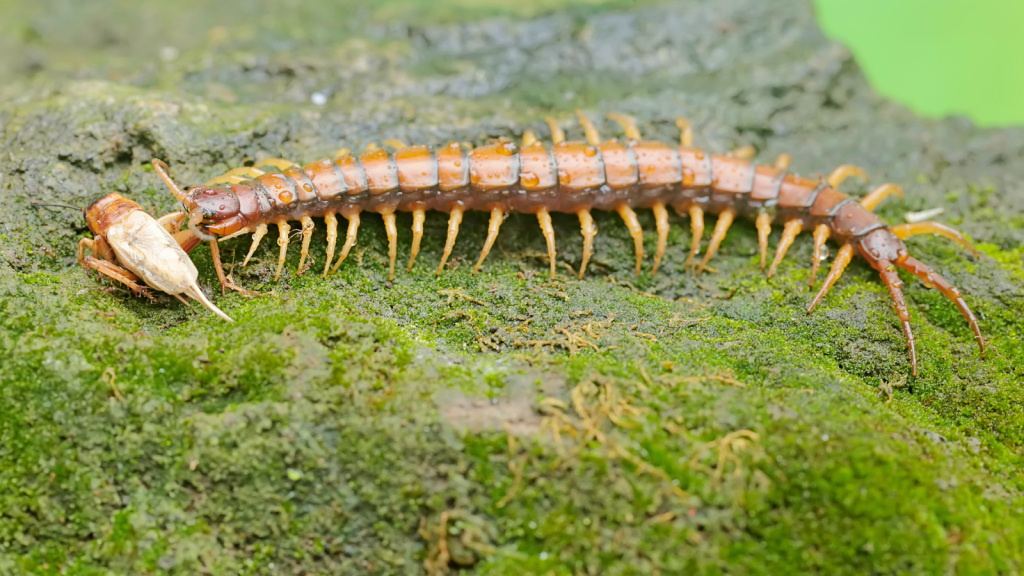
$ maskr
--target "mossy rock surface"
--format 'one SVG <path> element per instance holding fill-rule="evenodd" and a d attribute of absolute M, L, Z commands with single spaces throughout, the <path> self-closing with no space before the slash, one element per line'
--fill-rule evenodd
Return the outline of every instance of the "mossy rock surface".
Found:
<path fill-rule="evenodd" d="M 1024 265 L 1024 130 L 977 130 L 965 121 L 927 121 L 874 95 L 847 51 L 824 39 L 804 1 L 727 0 L 663 3 L 548 0 L 351 3 L 99 2 L 41 5 L 15 1 L 0 5 L 0 341 L 0 574 L 418 574 L 461 570 L 475 574 L 888 573 L 1019 573 L 1024 570 L 1024 412 Z M 675 141 L 675 116 L 691 118 L 700 144 L 718 152 L 750 143 L 764 163 L 787 151 L 797 172 L 814 174 L 848 162 L 906 188 L 906 201 L 887 200 L 878 211 L 895 224 L 908 212 L 943 207 L 940 219 L 964 230 L 984 253 L 979 259 L 941 238 L 908 239 L 912 252 L 961 288 L 991 346 L 982 361 L 970 331 L 951 302 L 902 273 L 918 341 L 920 374 L 910 379 L 907 349 L 885 289 L 869 266 L 857 258 L 817 311 L 806 314 L 811 241 L 803 234 L 771 282 L 760 272 L 752 223 L 737 222 L 712 263 L 718 271 L 697 277 L 684 269 L 690 224 L 673 214 L 669 250 L 658 274 L 633 276 L 633 242 L 616 214 L 602 214 L 590 273 L 576 281 L 583 243 L 575 217 L 555 215 L 559 278 L 549 281 L 543 240 L 532 216 L 510 216 L 482 273 L 469 273 L 487 230 L 487 214 L 467 214 L 448 270 L 432 274 L 443 248 L 446 217 L 430 213 L 418 265 L 389 283 L 382 221 L 366 216 L 355 252 L 334 276 L 319 277 L 327 240 L 319 219 L 311 248 L 313 272 L 296 277 L 297 242 L 280 283 L 272 281 L 278 245 L 266 240 L 247 269 L 239 266 L 249 240 L 226 241 L 221 248 L 236 281 L 262 295 L 219 294 L 208 247 L 192 252 L 203 285 L 235 324 L 161 294 L 152 303 L 88 274 L 75 263 L 75 244 L 89 233 L 79 213 L 34 202 L 81 206 L 115 190 L 159 216 L 177 207 L 147 163 L 164 158 L 178 181 L 189 186 L 265 156 L 307 161 L 388 138 L 435 145 L 546 133 L 543 116 L 560 118 L 573 139 L 583 134 L 570 120 L 577 105 L 599 119 L 612 110 L 633 114 L 646 137 Z M 399 257 L 408 255 L 410 218 L 399 215 Z M 640 213 L 648 254 L 655 245 L 653 217 Z M 849 180 L 843 190 L 863 195 L 868 186 Z"/>

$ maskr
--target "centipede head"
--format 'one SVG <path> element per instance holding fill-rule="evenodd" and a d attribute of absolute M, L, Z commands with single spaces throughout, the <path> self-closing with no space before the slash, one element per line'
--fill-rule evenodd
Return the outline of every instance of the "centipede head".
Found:
<path fill-rule="evenodd" d="M 893 264 L 900 264 L 909 258 L 909 252 L 902 240 L 886 228 L 880 228 L 864 236 L 857 244 L 858 250 L 867 261 L 877 270 L 881 270 L 880 263 L 885 262 Z"/>
<path fill-rule="evenodd" d="M 214 240 L 211 232 L 222 233 L 225 221 L 237 219 L 240 207 L 239 199 L 233 191 L 227 188 L 203 186 L 194 187 L 185 192 L 169 176 L 167 165 L 159 159 L 153 159 L 152 164 L 154 169 L 189 214 L 188 227 L 199 237 L 204 240 Z"/>

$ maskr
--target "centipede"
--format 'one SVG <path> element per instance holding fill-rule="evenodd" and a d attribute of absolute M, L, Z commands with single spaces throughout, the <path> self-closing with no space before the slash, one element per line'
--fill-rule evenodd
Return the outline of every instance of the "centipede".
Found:
<path fill-rule="evenodd" d="M 356 242 L 361 215 L 373 212 L 382 216 L 388 240 L 389 278 L 394 278 L 397 255 L 396 212 L 412 213 L 412 241 L 407 270 L 412 271 L 420 247 L 427 211 L 448 213 L 447 239 L 436 275 L 441 275 L 452 252 L 464 214 L 471 210 L 490 212 L 488 231 L 472 273 L 477 274 L 492 248 L 505 218 L 512 212 L 535 215 L 546 242 L 551 278 L 556 276 L 556 245 L 551 213 L 577 214 L 584 239 L 579 279 L 585 275 L 597 231 L 592 210 L 617 211 L 635 243 L 635 274 L 640 274 L 644 257 L 643 233 L 636 210 L 652 210 L 658 238 L 651 273 L 656 274 L 666 251 L 670 227 L 668 209 L 689 219 L 692 239 L 685 265 L 699 274 L 706 270 L 738 216 L 751 219 L 757 229 L 761 268 L 771 279 L 794 241 L 804 230 L 813 233 L 813 254 L 809 284 L 814 287 L 827 240 L 840 245 L 830 268 L 806 310 L 811 313 L 840 278 L 856 253 L 878 273 L 888 291 L 907 343 L 912 374 L 917 375 L 918 363 L 910 315 L 897 269 L 902 268 L 952 301 L 970 326 L 983 358 L 986 345 L 977 320 L 958 289 L 927 265 L 911 256 L 904 240 L 918 234 L 939 234 L 958 243 L 978 257 L 979 253 L 962 233 L 934 220 L 890 226 L 872 211 L 886 196 L 903 196 L 902 187 L 887 182 L 859 198 L 838 191 L 839 184 L 850 177 L 868 180 L 861 167 L 843 163 L 824 177 L 809 178 L 788 172 L 792 157 L 782 153 L 772 165 L 753 163 L 754 149 L 747 147 L 716 155 L 694 146 L 694 128 L 685 117 L 675 120 L 681 134 L 677 145 L 643 138 L 634 117 L 612 112 L 608 117 L 620 126 L 625 137 L 602 140 L 594 122 L 583 111 L 576 110 L 586 141 L 568 141 L 559 122 L 547 117 L 552 143 L 541 142 L 532 129 L 523 131 L 521 146 L 507 140 L 476 147 L 456 142 L 436 148 L 390 140 L 356 154 L 347 149 L 304 166 L 280 158 L 266 159 L 256 166 L 234 168 L 204 184 L 185 191 L 174 182 L 164 161 L 153 159 L 153 168 L 184 208 L 179 217 L 195 236 L 187 248 L 208 241 L 221 289 L 243 290 L 226 276 L 217 243 L 251 233 L 253 241 L 242 265 L 247 265 L 271 226 L 277 227 L 279 251 L 275 283 L 284 269 L 294 220 L 301 224 L 301 253 L 296 274 L 303 274 L 316 218 L 324 219 L 328 239 L 323 277 L 339 269 Z M 768 261 L 768 241 L 773 225 L 782 224 L 782 234 L 772 259 Z M 700 259 L 707 214 L 718 216 L 709 241 Z M 339 238 L 339 214 L 348 224 L 338 259 L 333 259 Z"/>

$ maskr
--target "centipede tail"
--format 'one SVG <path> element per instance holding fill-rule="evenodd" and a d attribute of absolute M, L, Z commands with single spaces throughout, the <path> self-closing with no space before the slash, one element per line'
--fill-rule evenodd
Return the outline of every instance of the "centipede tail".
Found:
<path fill-rule="evenodd" d="M 804 178 L 787 172 L 792 158 L 781 153 L 772 165 L 757 165 L 748 160 L 757 152 L 747 145 L 724 155 L 712 155 L 693 145 L 694 131 L 690 121 L 679 118 L 680 143 L 673 145 L 643 139 L 634 119 L 623 114 L 608 114 L 621 128 L 626 139 L 602 139 L 597 124 L 581 111 L 577 113 L 586 141 L 569 141 L 557 119 L 545 119 L 553 146 L 543 143 L 532 130 L 524 130 L 521 148 L 507 141 L 474 148 L 456 142 L 434 149 L 391 139 L 384 142 L 393 152 L 372 144 L 360 155 L 343 148 L 331 159 L 322 159 L 302 167 L 284 159 L 270 159 L 258 164 L 278 169 L 239 168 L 185 192 L 173 182 L 163 161 L 152 161 L 157 173 L 185 207 L 188 225 L 198 237 L 223 240 L 252 232 L 252 244 L 242 266 L 247 265 L 272 224 L 279 229 L 276 280 L 285 269 L 291 221 L 301 222 L 302 247 L 297 274 L 303 273 L 316 217 L 324 217 L 328 241 L 323 276 L 339 269 L 356 242 L 362 214 L 380 214 L 388 237 L 389 277 L 393 279 L 397 254 L 396 212 L 412 213 L 412 242 L 407 268 L 411 271 L 420 250 L 427 211 L 448 213 L 447 236 L 435 275 L 441 275 L 451 257 L 466 211 L 489 212 L 488 232 L 472 272 L 478 273 L 495 244 L 505 217 L 514 211 L 536 217 L 547 248 L 551 278 L 558 274 L 553 212 L 577 215 L 584 242 L 578 275 L 583 279 L 592 256 L 596 230 L 592 210 L 615 211 L 633 238 L 636 276 L 643 270 L 645 237 L 637 211 L 652 210 L 657 236 L 651 273 L 657 272 L 669 247 L 669 208 L 690 221 L 690 241 L 683 267 L 690 267 L 700 254 L 706 214 L 718 216 L 706 249 L 694 268 L 697 273 L 707 270 L 737 218 L 750 218 L 757 228 L 761 267 L 770 278 L 776 274 L 788 250 L 803 231 L 813 232 L 814 246 L 809 282 L 813 286 L 829 239 L 841 245 L 821 286 L 807 308 L 810 313 L 835 284 L 857 252 L 875 269 L 888 289 L 908 343 L 913 373 L 917 370 L 913 331 L 896 267 L 902 267 L 938 289 L 957 306 L 974 333 L 983 355 L 985 344 L 976 320 L 958 290 L 921 262 L 910 257 L 902 238 L 925 233 L 944 235 L 978 254 L 962 233 L 937 222 L 902 225 L 891 229 L 871 211 L 885 197 L 904 194 L 896 184 L 882 184 L 859 201 L 835 189 L 846 178 L 868 179 L 863 169 L 846 163 L 833 170 L 827 178 Z M 782 237 L 769 264 L 768 241 L 774 224 L 782 226 Z M 349 222 L 340 253 L 332 266 L 338 235 L 338 214 Z M 222 286 L 225 281 L 215 244 L 210 244 Z"/>

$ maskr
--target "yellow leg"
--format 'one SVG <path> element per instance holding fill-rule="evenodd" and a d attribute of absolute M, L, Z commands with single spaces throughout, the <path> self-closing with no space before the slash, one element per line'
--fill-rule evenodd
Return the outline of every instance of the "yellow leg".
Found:
<path fill-rule="evenodd" d="M 522 141 L 522 147 L 526 147 L 531 145 L 538 141 L 537 140 L 536 136 L 532 130 L 528 129 L 524 131 Z"/>
<path fill-rule="evenodd" d="M 271 166 L 279 170 L 283 171 L 290 168 L 296 168 L 300 166 L 296 163 L 285 159 L 270 157 L 272 158 L 265 158 L 260 160 L 255 163 L 256 166 Z"/>
<path fill-rule="evenodd" d="M 247 255 L 242 264 L 243 267 L 245 267 L 255 252 L 259 245 L 261 240 L 268 232 L 268 228 L 266 224 L 259 224 L 257 227 L 253 235 L 253 240 L 250 249 L 247 254 Z"/>
<path fill-rule="evenodd" d="M 810 313 L 816 307 L 834 284 L 842 275 L 846 267 L 852 259 L 853 251 L 853 246 L 847 243 L 840 248 L 833 262 L 830 270 L 824 281 L 822 286 L 806 310 Z"/>
<path fill-rule="evenodd" d="M 768 240 L 771 230 L 772 217 L 767 213 L 761 212 L 758 216 L 755 222 L 755 226 L 758 232 L 759 245 L 760 251 L 760 264 L 762 271 L 766 266 L 766 260 L 768 244 Z"/>
<path fill-rule="evenodd" d="M 620 113 L 612 112 L 606 116 L 620 125 L 623 129 L 626 136 L 629 140 L 638 142 L 642 140 L 641 134 L 636 124 L 635 119 L 630 116 Z"/>
<path fill-rule="evenodd" d="M 834 169 L 830 174 L 827 179 L 829 186 L 835 188 L 849 177 L 855 177 L 865 182 L 869 182 L 869 178 L 862 168 L 851 164 L 844 164 Z"/>
<path fill-rule="evenodd" d="M 348 225 L 345 242 L 344 242 L 341 253 L 338 260 L 331 269 L 332 274 L 336 270 L 347 257 L 352 247 L 355 243 L 360 222 L 360 214 L 357 212 L 348 216 Z"/>
<path fill-rule="evenodd" d="M 488 234 L 478 260 L 472 272 L 473 276 L 477 273 L 481 267 L 485 259 L 489 253 L 495 241 L 504 218 L 503 208 L 496 207 L 491 210 L 491 214 L 488 229 Z"/>
<path fill-rule="evenodd" d="M 378 150 L 379 146 L 374 142 L 370 142 L 370 143 L 366 145 L 364 151 L 368 152 Z"/>
<path fill-rule="evenodd" d="M 456 206 L 451 209 L 448 227 L 448 233 L 444 250 L 441 261 L 436 271 L 436 275 L 439 276 L 443 270 L 444 266 L 448 259 L 454 246 L 458 233 L 460 224 L 463 216 L 463 207 Z"/>
<path fill-rule="evenodd" d="M 589 144 L 597 146 L 600 142 L 600 137 L 597 128 L 591 120 L 581 109 L 577 108 L 576 113 L 580 123 L 584 129 L 585 136 Z"/>
<path fill-rule="evenodd" d="M 302 226 L 302 241 L 300 259 L 296 275 L 299 276 L 304 272 L 304 266 L 308 253 L 309 244 L 314 230 L 314 224 L 312 218 L 308 216 L 305 216 L 300 219 Z"/>
<path fill-rule="evenodd" d="M 556 274 L 556 261 L 555 238 L 550 216 L 546 208 L 542 208 L 537 213 L 538 221 L 547 244 L 550 266 L 550 278 L 554 281 Z"/>
<path fill-rule="evenodd" d="M 402 141 L 397 139 L 388 139 L 383 142 L 384 146 L 390 147 L 396 150 L 403 150 L 409 146 Z"/>
<path fill-rule="evenodd" d="M 767 274 L 768 278 L 774 277 L 777 267 L 781 262 L 790 246 L 798 235 L 802 230 L 802 222 L 797 219 L 793 219 L 786 222 L 784 228 L 782 237 L 777 249 L 775 256 Z"/>
<path fill-rule="evenodd" d="M 666 249 L 669 230 L 668 212 L 663 202 L 656 202 L 651 206 L 655 217 L 658 236 L 657 249 L 651 274 L 654 275 L 657 271 Z"/>
<path fill-rule="evenodd" d="M 684 265 L 684 269 L 690 266 L 694 258 L 700 251 L 700 243 L 704 228 L 703 210 L 698 206 L 694 205 L 689 209 L 689 213 L 691 220 L 691 224 L 692 240 L 690 253 Z"/>
<path fill-rule="evenodd" d="M 885 198 L 891 195 L 897 195 L 902 201 L 904 197 L 902 187 L 890 183 L 883 184 L 873 190 L 860 201 L 861 205 L 868 210 L 872 210 Z"/>
<path fill-rule="evenodd" d="M 555 119 L 551 117 L 546 117 L 545 120 L 552 134 L 552 140 L 555 145 L 565 141 L 565 136 L 564 132 Z"/>
<path fill-rule="evenodd" d="M 721 243 L 724 239 L 735 217 L 735 211 L 731 209 L 727 209 L 719 214 L 717 222 L 706 254 L 697 268 L 696 273 L 701 274 L 709 261 L 717 251 Z"/>
<path fill-rule="evenodd" d="M 620 205 L 617 210 L 627 226 L 634 241 L 636 257 L 635 270 L 635 276 L 639 276 L 643 257 L 643 241 L 642 230 L 635 213 L 628 205 Z"/>
<path fill-rule="evenodd" d="M 391 211 L 387 211 L 381 213 L 385 226 L 389 247 L 389 280 L 394 281 L 394 272 L 397 253 L 397 235 L 395 214 Z"/>
<path fill-rule="evenodd" d="M 279 230 L 278 244 L 280 248 L 277 272 L 276 272 L 274 280 L 277 282 L 285 264 L 286 254 L 289 241 L 290 226 L 287 221 L 282 220 L 277 223 Z"/>
<path fill-rule="evenodd" d="M 898 225 L 891 228 L 891 232 L 900 238 L 905 239 L 911 236 L 921 234 L 937 234 L 945 237 L 958 243 L 971 252 L 975 257 L 979 257 L 980 253 L 973 245 L 962 233 L 955 229 L 939 222 L 930 221 L 924 222 Z"/>
<path fill-rule="evenodd" d="M 203 186 L 212 186 L 221 183 L 238 183 L 265 174 L 265 172 L 253 167 L 241 167 L 228 170 L 227 172 L 206 182 Z"/>
<path fill-rule="evenodd" d="M 584 239 L 582 261 L 579 273 L 579 280 L 583 277 L 592 253 L 593 240 L 597 233 L 597 229 L 590 212 L 588 209 L 582 209 L 577 213 L 579 218 Z"/>
<path fill-rule="evenodd" d="M 783 170 L 787 170 L 791 164 L 792 158 L 790 154 L 786 153 L 782 153 L 777 157 L 774 165 L 776 169 Z"/>
<path fill-rule="evenodd" d="M 333 157 L 334 160 L 337 161 L 351 154 L 351 150 L 348 148 L 341 148 L 337 151 L 336 151 Z"/>
<path fill-rule="evenodd" d="M 412 210 L 413 221 L 412 226 L 413 237 L 410 258 L 407 269 L 407 271 L 411 271 L 412 267 L 420 249 L 421 242 L 423 234 L 423 226 L 425 219 L 425 211 L 422 207 Z"/>
<path fill-rule="evenodd" d="M 334 212 L 328 211 L 325 215 L 325 221 L 327 228 L 327 241 L 328 241 L 325 265 L 323 276 L 325 279 L 329 271 L 331 263 L 333 259 L 337 238 L 338 221 Z"/>
<path fill-rule="evenodd" d="M 690 123 L 686 118 L 678 117 L 676 120 L 676 125 L 681 131 L 680 142 L 682 146 L 688 147 L 693 145 L 694 135 L 692 127 Z"/>
<path fill-rule="evenodd" d="M 729 154 L 731 157 L 744 160 L 748 160 L 756 156 L 756 150 L 753 146 L 749 145 L 745 145 L 732 150 Z"/>
<path fill-rule="evenodd" d="M 826 242 L 830 235 L 830 230 L 828 224 L 818 224 L 813 231 L 814 244 L 813 253 L 813 258 L 811 274 L 809 285 L 813 286 L 815 282 L 817 273 L 821 259 L 822 250 Z"/>

